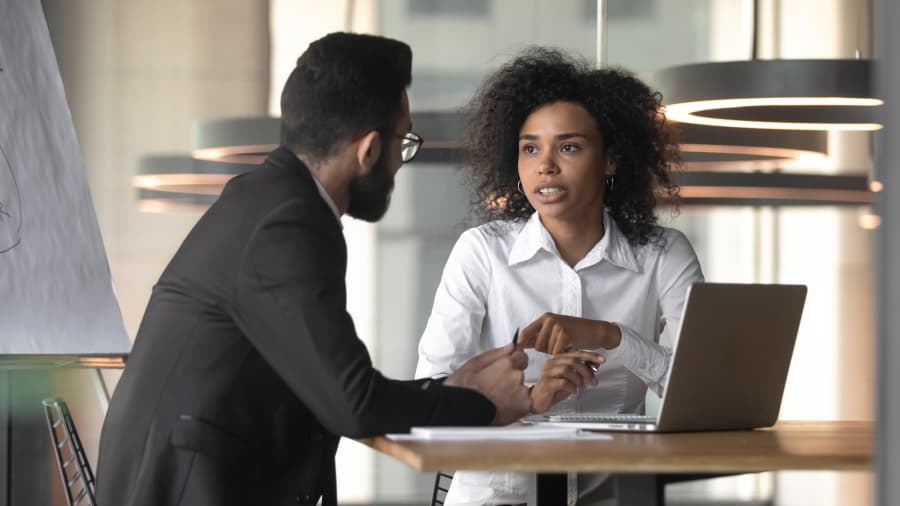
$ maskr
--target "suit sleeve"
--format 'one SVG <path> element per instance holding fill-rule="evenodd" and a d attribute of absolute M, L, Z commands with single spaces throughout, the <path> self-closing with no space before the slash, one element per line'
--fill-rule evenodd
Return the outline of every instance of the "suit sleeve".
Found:
<path fill-rule="evenodd" d="M 358 339 L 351 319 L 345 308 L 346 296 L 345 285 L 346 249 L 334 216 L 323 206 L 295 199 L 279 206 L 260 223 L 245 252 L 234 298 L 234 308 L 239 326 L 260 353 L 326 428 L 336 434 L 349 437 L 363 437 L 390 432 L 406 432 L 414 425 L 486 425 L 492 421 L 496 410 L 489 400 L 473 390 L 445 386 L 434 381 L 399 381 L 386 378 L 374 368 L 364 344 Z"/>

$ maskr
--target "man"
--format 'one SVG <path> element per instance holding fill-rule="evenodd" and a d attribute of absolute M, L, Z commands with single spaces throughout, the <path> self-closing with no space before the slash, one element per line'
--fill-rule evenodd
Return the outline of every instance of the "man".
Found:
<path fill-rule="evenodd" d="M 386 212 L 396 170 L 413 156 L 420 140 L 412 133 L 406 90 L 411 78 L 411 50 L 401 42 L 374 36 L 337 33 L 312 43 L 287 81 L 282 96 L 282 147 L 272 152 L 259 169 L 233 179 L 187 237 L 155 287 L 124 372 L 113 397 L 102 431 L 96 495 L 101 506 L 230 505 L 270 505 L 335 503 L 334 455 L 340 436 L 361 437 L 408 430 L 413 425 L 506 425 L 527 413 L 531 403 L 521 375 L 528 360 L 522 351 L 509 345 L 476 357 L 442 382 L 389 380 L 376 371 L 345 310 L 346 249 L 339 219 L 342 213 L 375 222 Z"/>

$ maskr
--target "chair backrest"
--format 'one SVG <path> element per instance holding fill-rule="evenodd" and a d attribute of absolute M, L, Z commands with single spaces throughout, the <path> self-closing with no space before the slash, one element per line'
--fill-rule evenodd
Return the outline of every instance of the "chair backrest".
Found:
<path fill-rule="evenodd" d="M 443 505 L 453 477 L 453 475 L 441 472 L 436 473 L 433 493 L 431 505 L 434 506 L 441 506 Z"/>
<path fill-rule="evenodd" d="M 49 430 L 64 488 L 69 506 L 96 506 L 94 495 L 95 480 L 67 406 L 63 399 L 53 398 L 43 399 L 43 405 Z"/>

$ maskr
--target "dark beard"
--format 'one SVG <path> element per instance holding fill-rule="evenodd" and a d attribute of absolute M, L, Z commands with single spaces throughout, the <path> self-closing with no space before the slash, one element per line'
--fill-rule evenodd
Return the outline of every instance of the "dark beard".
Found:
<path fill-rule="evenodd" d="M 356 176 L 351 180 L 349 188 L 349 202 L 347 214 L 357 219 L 371 222 L 375 222 L 381 219 L 388 209 L 394 184 L 393 178 L 389 173 L 384 150 L 368 173 L 361 176 Z"/>

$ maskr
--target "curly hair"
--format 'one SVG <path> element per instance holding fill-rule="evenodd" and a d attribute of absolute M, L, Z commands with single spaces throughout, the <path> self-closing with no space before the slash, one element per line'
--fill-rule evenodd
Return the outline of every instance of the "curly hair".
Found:
<path fill-rule="evenodd" d="M 571 102 L 581 105 L 596 121 L 608 155 L 616 165 L 614 189 L 605 191 L 605 206 L 631 245 L 644 245 L 659 238 L 655 208 L 660 197 L 677 202 L 678 188 L 673 178 L 673 169 L 681 164 L 680 155 L 673 131 L 667 123 L 661 104 L 661 96 L 627 71 L 609 68 L 597 69 L 558 50 L 543 48 L 530 48 L 489 77 L 467 107 L 469 116 L 467 154 L 470 171 L 468 181 L 473 188 L 473 203 L 480 217 L 487 221 L 496 219 L 518 221 L 526 220 L 535 210 L 518 188 L 518 139 L 521 127 L 532 112 L 543 106 L 559 102 Z"/>

